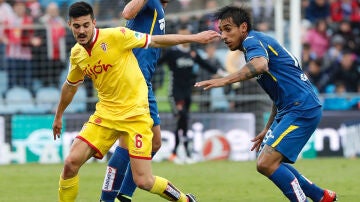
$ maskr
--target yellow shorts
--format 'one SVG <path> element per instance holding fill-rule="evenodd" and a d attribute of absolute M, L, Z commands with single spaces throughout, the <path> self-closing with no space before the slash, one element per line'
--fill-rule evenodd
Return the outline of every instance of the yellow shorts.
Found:
<path fill-rule="evenodd" d="M 152 143 L 153 134 L 151 129 L 153 122 L 149 114 L 142 115 L 136 116 L 120 120 L 105 120 L 95 115 L 92 115 L 87 123 L 85 123 L 82 129 L 77 137 L 85 142 L 92 148 L 96 151 L 93 157 L 100 159 L 105 155 L 121 135 L 126 135 L 123 139 L 127 143 L 129 152 L 129 156 L 135 158 L 147 159 L 151 159 Z"/>

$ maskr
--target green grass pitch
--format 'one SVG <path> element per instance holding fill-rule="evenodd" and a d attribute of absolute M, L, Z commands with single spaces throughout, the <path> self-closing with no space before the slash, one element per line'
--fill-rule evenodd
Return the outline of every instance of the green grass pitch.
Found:
<path fill-rule="evenodd" d="M 198 198 L 200 202 L 259 202 L 261 201 L 272 202 L 288 201 L 277 188 L 266 178 L 256 172 L 254 161 L 243 162 L 215 161 L 213 162 L 206 162 L 190 165 L 176 165 L 168 162 L 160 163 L 153 163 L 153 173 L 166 178 L 173 182 L 176 186 L 185 192 L 190 192 L 195 194 Z M 45 202 L 53 202 L 57 201 L 58 178 L 62 168 L 62 164 L 49 165 L 33 164 L 27 164 L 23 165 L 4 165 L 0 166 L 0 202 L 15 202 L 22 201 Z M 359 201 L 360 169 L 360 159 L 330 158 L 319 158 L 311 160 L 300 159 L 295 165 L 306 177 L 320 186 L 335 190 L 338 194 L 338 198 L 340 202 L 352 202 Z M 77 202 L 98 202 L 104 175 L 106 163 L 89 163 L 80 169 L 80 189 Z M 133 198 L 133 202 L 155 202 L 166 201 L 156 196 L 137 189 Z"/>

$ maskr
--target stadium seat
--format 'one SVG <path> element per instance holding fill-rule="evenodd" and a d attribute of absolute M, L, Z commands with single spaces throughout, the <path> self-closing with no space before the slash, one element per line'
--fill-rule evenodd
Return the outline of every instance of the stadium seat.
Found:
<path fill-rule="evenodd" d="M 326 110 L 350 110 L 352 106 L 351 107 L 351 103 L 346 97 L 342 97 L 334 95 L 333 97 L 329 97 L 324 99 L 323 105 L 323 109 Z"/>
<path fill-rule="evenodd" d="M 60 91 L 58 88 L 54 87 L 42 87 L 37 90 L 35 94 L 36 105 L 39 109 L 45 111 L 43 112 L 49 113 L 54 112 L 57 106 L 57 104 L 60 98 Z"/>
<path fill-rule="evenodd" d="M 31 90 L 21 87 L 13 87 L 8 90 L 5 94 L 5 105 L 7 109 L 8 110 L 14 113 L 43 113 L 41 109 L 38 109 L 35 105 L 34 100 L 30 91 Z"/>
<path fill-rule="evenodd" d="M 222 88 L 214 88 L 210 90 L 210 107 L 211 111 L 220 112 L 224 112 L 229 110 L 229 103 L 224 92 L 224 89 Z"/>
<path fill-rule="evenodd" d="M 360 95 L 358 96 L 353 97 L 350 101 L 350 106 L 355 109 L 360 109 Z"/>
<path fill-rule="evenodd" d="M 87 99 L 87 95 L 86 90 L 84 86 L 79 86 L 79 87 L 76 94 L 75 95 L 71 103 L 67 108 L 65 111 L 65 112 L 70 113 L 75 113 L 84 112 L 86 111 Z"/>
<path fill-rule="evenodd" d="M 16 113 L 14 112 L 16 111 L 7 107 L 3 98 L 2 97 L 1 95 L 0 100 L 0 114 L 3 115 Z"/>
<path fill-rule="evenodd" d="M 58 84 L 60 89 L 61 87 L 62 89 L 62 86 L 64 82 L 66 79 L 68 73 L 68 69 L 63 69 L 65 70 L 62 70 L 60 74 Z"/>
<path fill-rule="evenodd" d="M 0 71 L 0 94 L 1 96 L 4 95 L 4 94 L 8 88 L 8 73 L 5 71 Z"/>
<path fill-rule="evenodd" d="M 326 86 L 325 89 L 325 93 L 332 94 L 330 93 L 335 93 L 336 87 L 334 84 L 330 84 Z"/>

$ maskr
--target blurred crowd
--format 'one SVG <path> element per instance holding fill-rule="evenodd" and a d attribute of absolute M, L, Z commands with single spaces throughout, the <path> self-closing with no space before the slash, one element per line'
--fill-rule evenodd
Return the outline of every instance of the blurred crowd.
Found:
<path fill-rule="evenodd" d="M 0 88 L 0 92 L 3 96 L 6 90 L 15 86 L 27 87 L 33 94 L 40 86 L 53 86 L 60 87 L 66 75 L 68 53 L 75 42 L 67 27 L 67 8 L 75 0 L 12 0 L 8 1 L 0 0 L 0 72 L 6 72 L 6 85 Z M 335 110 L 359 109 L 360 75 L 360 0 L 301 0 L 302 22 L 300 26 L 302 31 L 302 56 L 301 60 L 303 68 L 319 93 L 326 95 L 323 101 L 324 109 Z M 205 92 L 194 89 L 194 95 L 200 95 L 200 111 L 244 111 L 244 109 L 257 109 L 265 112 L 271 104 L 266 99 L 252 98 L 251 95 L 263 95 L 262 91 L 255 81 L 251 80 L 228 88 Z M 172 0 L 166 10 L 168 17 L 166 23 L 166 33 L 176 33 L 179 25 L 187 24 L 190 31 L 194 33 L 209 29 L 218 30 L 218 22 L 213 19 L 211 12 L 228 3 L 243 4 L 243 1 L 191 0 Z M 236 71 L 245 63 L 242 53 L 228 51 L 222 43 L 203 46 L 191 46 L 191 48 L 215 67 L 229 73 Z M 128 0 L 85 0 L 94 6 L 96 18 L 99 26 L 112 26 L 116 24 L 125 25 L 120 16 L 121 11 Z M 274 0 L 250 0 L 246 1 L 252 11 L 255 29 L 273 35 L 274 21 Z M 218 75 L 204 71 L 194 63 L 194 80 L 202 80 L 211 78 Z M 164 70 L 160 67 L 154 78 L 154 86 L 155 90 L 163 85 Z M 202 12 L 190 13 L 194 10 L 201 8 Z M 92 91 L 89 86 L 88 95 L 90 98 Z M 238 94 L 247 95 L 246 99 L 244 99 Z M 181 15 L 170 15 L 180 13 L 188 13 Z"/>
<path fill-rule="evenodd" d="M 0 41 L 1 57 L 0 70 L 7 72 L 7 88 L 18 86 L 24 87 L 33 90 L 37 88 L 41 85 L 58 85 L 60 72 L 65 69 L 67 57 L 66 43 L 67 27 L 65 19 L 61 16 L 58 4 L 54 2 L 48 3 L 43 8 L 39 1 L 35 0 L 21 0 L 9 1 L 0 0 L 0 11 L 2 14 L 0 18 Z"/>
<path fill-rule="evenodd" d="M 302 2 L 303 19 L 302 24 L 302 42 L 303 46 L 302 51 L 302 59 L 303 68 L 319 93 L 330 94 L 324 98 L 324 109 L 332 110 L 336 109 L 345 110 L 354 108 L 359 109 L 360 77 L 360 0 L 307 0 Z M 347 97 L 346 94 L 355 94 L 355 96 Z"/>

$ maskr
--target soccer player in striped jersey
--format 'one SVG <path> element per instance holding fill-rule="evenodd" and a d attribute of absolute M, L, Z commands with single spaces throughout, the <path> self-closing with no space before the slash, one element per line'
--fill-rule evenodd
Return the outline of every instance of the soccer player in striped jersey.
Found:
<path fill-rule="evenodd" d="M 165 14 L 164 10 L 169 0 L 131 0 L 125 7 L 122 13 L 123 17 L 128 20 L 126 27 L 132 30 L 153 35 L 165 35 Z M 126 149 L 124 149 L 125 143 L 120 141 L 109 161 L 108 164 L 107 170 L 111 169 L 115 170 L 113 178 L 115 178 L 110 182 L 108 181 L 107 172 L 105 174 L 104 185 L 101 196 L 101 201 L 112 201 L 116 198 L 122 202 L 130 202 L 136 187 L 132 177 L 130 165 L 127 158 L 128 154 Z M 150 48 L 146 49 L 140 48 L 135 48 L 133 52 L 138 62 L 140 68 L 145 78 L 148 89 L 148 96 L 150 112 L 151 117 L 154 123 L 152 129 L 153 135 L 154 133 L 152 144 L 152 157 L 158 151 L 161 145 L 161 140 L 160 119 L 158 111 L 157 104 L 154 93 L 152 89 L 151 79 L 156 67 L 158 58 L 160 57 L 161 49 L 159 48 Z M 110 187 L 112 190 L 104 189 L 104 187 Z M 125 174 L 118 171 L 122 171 L 126 170 Z M 111 187 L 106 185 L 111 182 Z"/>
<path fill-rule="evenodd" d="M 118 27 L 102 29 L 96 28 L 96 21 L 91 5 L 85 2 L 76 2 L 70 6 L 68 24 L 77 42 L 71 49 L 69 71 L 62 88 L 60 100 L 56 112 L 53 124 L 53 134 L 54 140 L 60 137 L 62 126 L 62 117 L 67 107 L 71 102 L 79 86 L 84 80 L 85 76 L 90 78 L 99 98 L 94 112 L 89 118 L 78 135 L 73 142 L 68 155 L 65 160 L 63 169 L 59 178 L 58 201 L 63 202 L 72 202 L 76 200 L 79 188 L 79 170 L 86 161 L 92 157 L 101 159 L 118 139 L 125 141 L 132 170 L 134 181 L 137 187 L 162 197 L 167 200 L 182 202 L 197 201 L 193 196 L 182 192 L 166 179 L 152 174 L 151 163 L 152 140 L 153 136 L 151 129 L 153 122 L 149 113 L 148 94 L 148 88 L 137 61 L 132 51 L 132 48 L 165 47 L 183 43 L 208 43 L 218 39 L 220 35 L 213 30 L 191 35 L 152 35 L 134 31 L 124 27 Z M 108 170 L 108 176 L 111 180 L 113 170 Z"/>
<path fill-rule="evenodd" d="M 294 164 L 300 152 L 315 130 L 322 116 L 322 110 L 320 102 L 310 82 L 300 66 L 297 59 L 274 39 L 260 32 L 252 30 L 252 26 L 249 12 L 244 8 L 231 6 L 227 6 L 216 12 L 216 18 L 220 20 L 219 26 L 222 38 L 230 50 L 240 50 L 244 52 L 247 63 L 239 71 L 222 78 L 198 82 L 195 86 L 208 89 L 246 80 L 256 77 L 257 81 L 270 97 L 273 102 L 273 108 L 270 118 L 263 131 L 258 134 L 252 141 L 254 142 L 252 149 L 259 152 L 257 160 L 257 171 L 267 177 L 280 189 L 289 200 L 293 202 L 301 202 L 308 201 L 308 197 L 317 202 L 330 202 L 336 200 L 336 193 L 319 187 L 307 179 L 289 164 Z"/>

